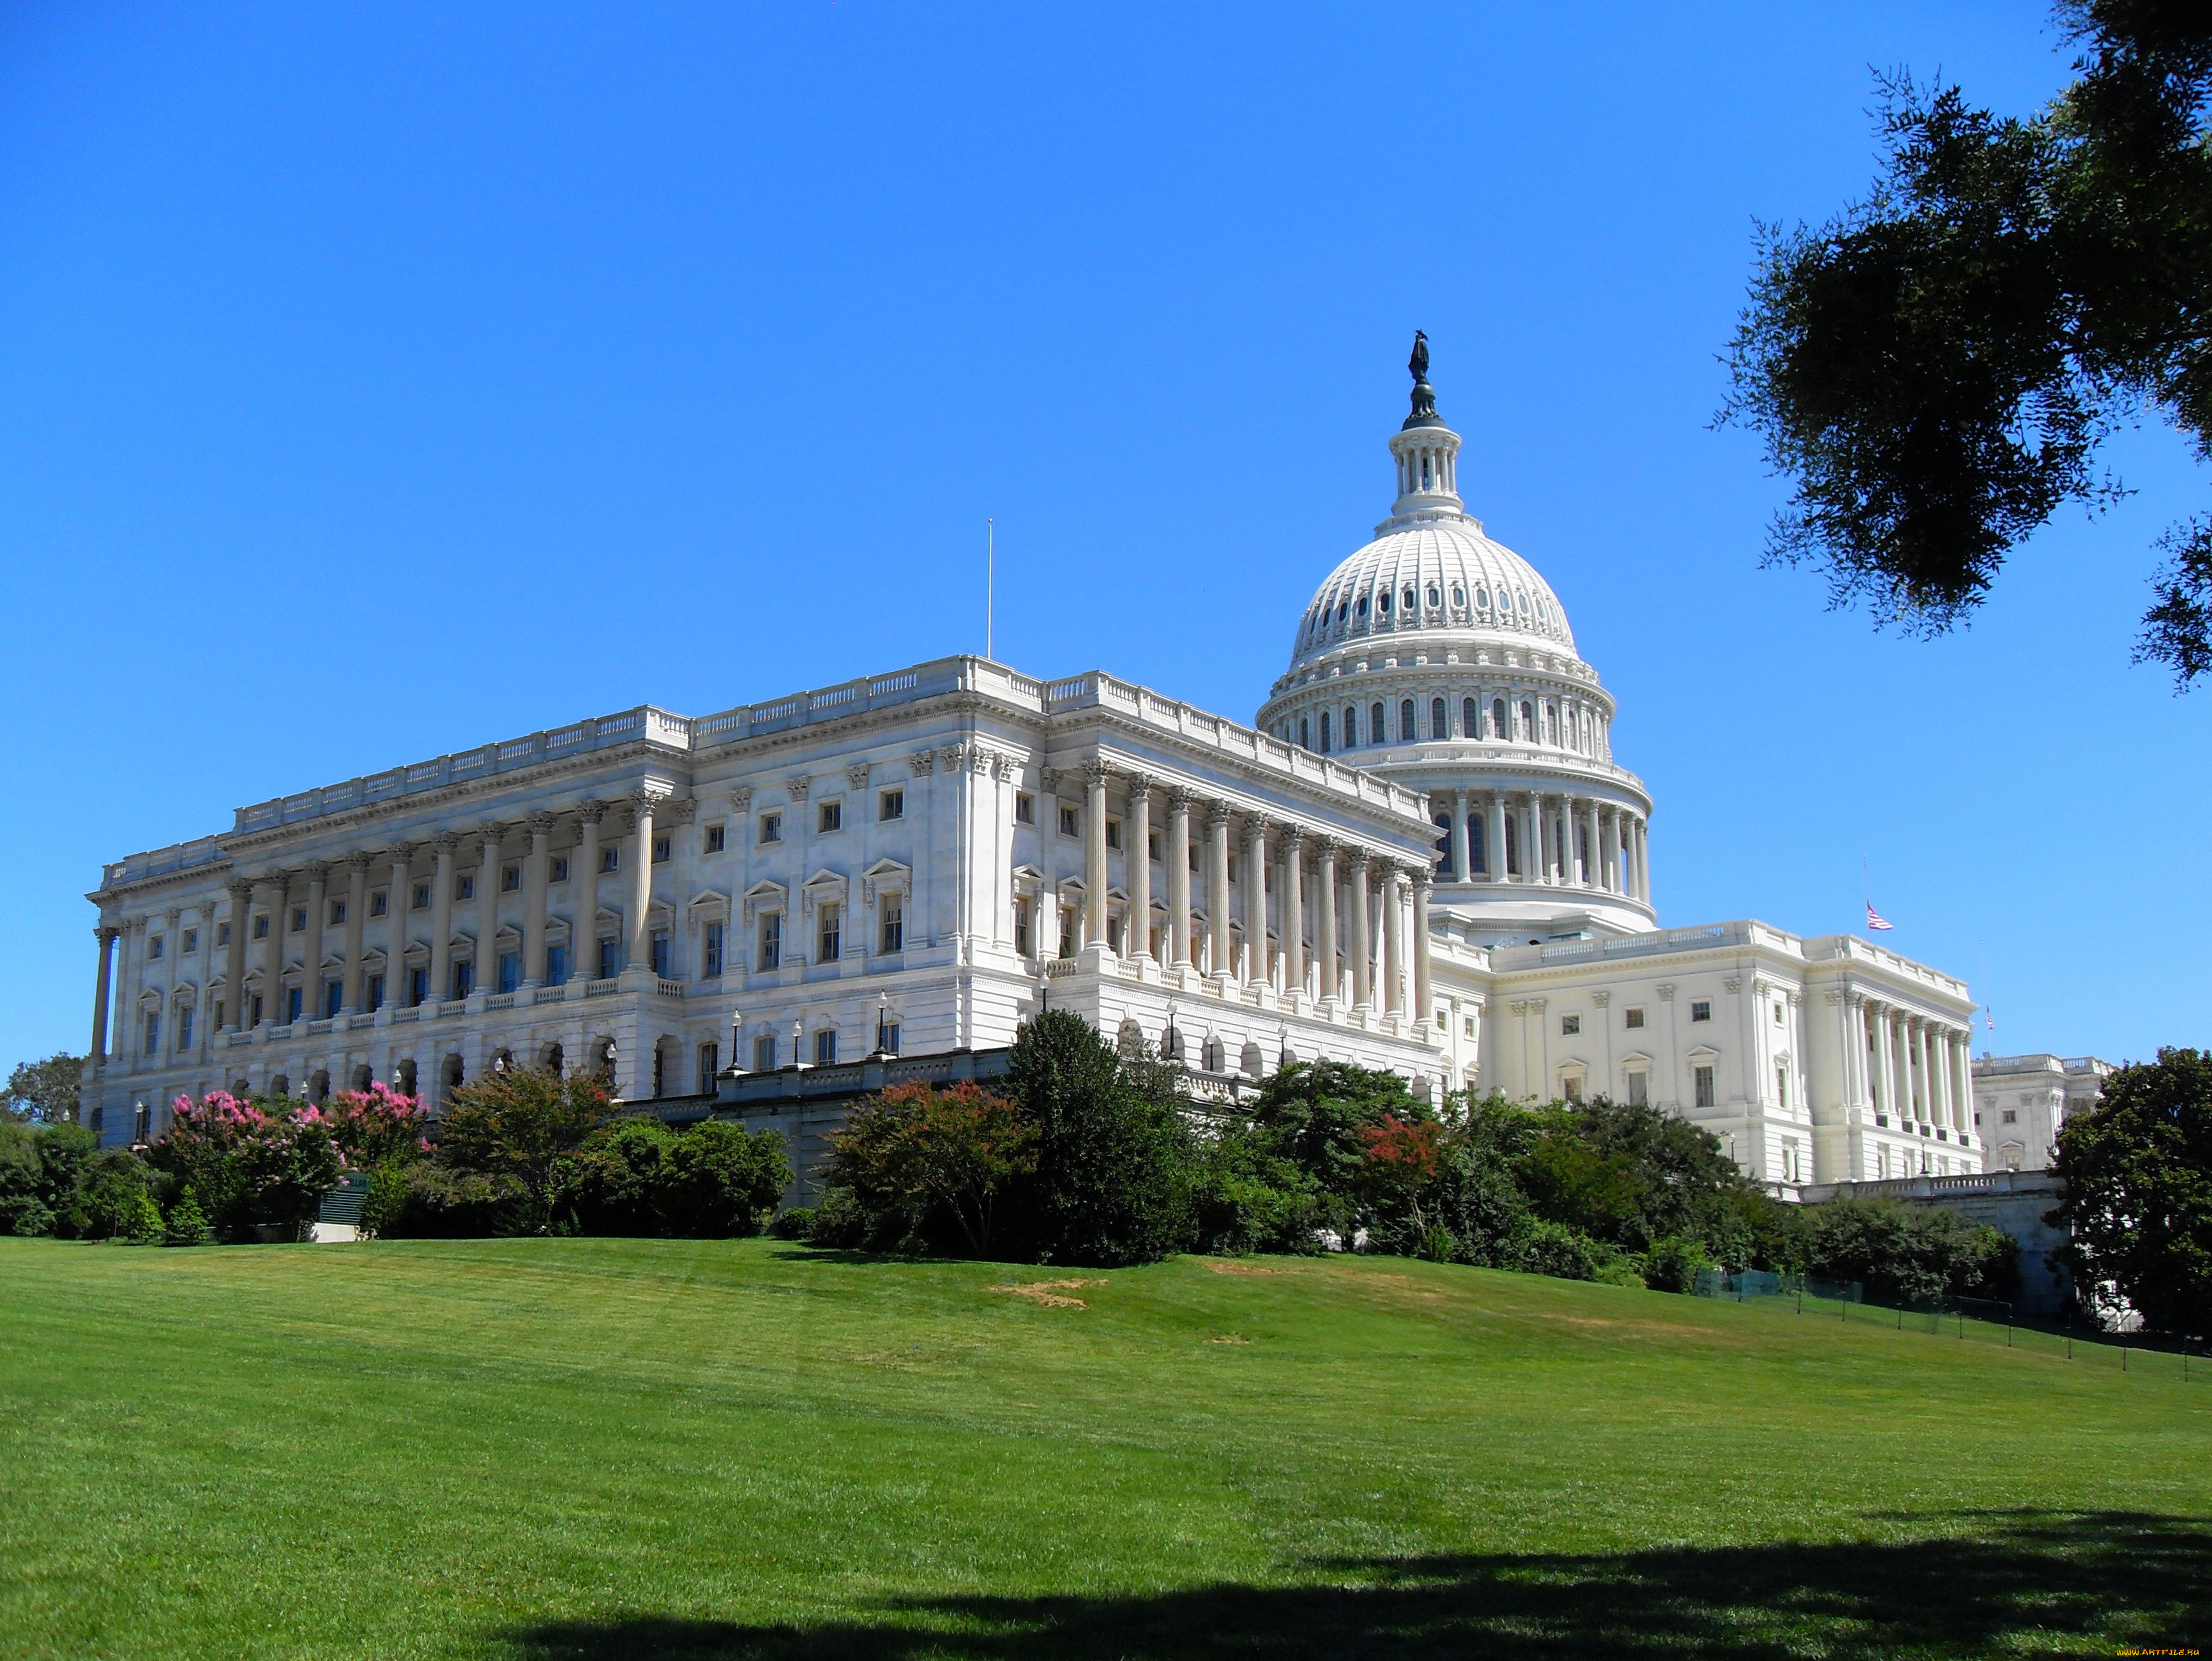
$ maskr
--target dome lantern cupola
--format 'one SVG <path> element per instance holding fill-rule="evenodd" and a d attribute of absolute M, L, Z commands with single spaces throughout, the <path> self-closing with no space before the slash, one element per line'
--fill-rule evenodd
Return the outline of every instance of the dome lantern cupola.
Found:
<path fill-rule="evenodd" d="M 1398 494 L 1393 507 L 1394 519 L 1431 511 L 1462 514 L 1465 507 L 1456 490 L 1456 458 L 1462 441 L 1446 426 L 1436 411 L 1434 390 L 1427 380 L 1428 345 L 1425 333 L 1417 330 L 1408 368 L 1413 378 L 1411 413 L 1389 444 L 1397 465 Z"/>

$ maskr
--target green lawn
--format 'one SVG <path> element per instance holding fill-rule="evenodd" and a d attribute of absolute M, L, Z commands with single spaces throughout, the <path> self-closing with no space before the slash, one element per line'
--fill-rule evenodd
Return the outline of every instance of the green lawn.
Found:
<path fill-rule="evenodd" d="M 2106 1653 L 2126 1639 L 2212 1640 L 2212 1378 L 2159 1356 L 2123 1375 L 2114 1352 L 2062 1353 L 1682 1298 L 1394 1260 L 1202 1260 L 1107 1273 L 856 1260 L 775 1242 L 516 1241 L 159 1250 L 0 1239 L 0 1655 L 700 1658 L 1447 1656 Z M 1058 1306 L 1000 1287 L 1079 1278 Z"/>

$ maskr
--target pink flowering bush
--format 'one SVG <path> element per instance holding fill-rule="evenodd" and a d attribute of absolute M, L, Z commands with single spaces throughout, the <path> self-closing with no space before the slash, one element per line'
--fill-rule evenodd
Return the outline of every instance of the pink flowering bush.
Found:
<path fill-rule="evenodd" d="M 176 1100 L 169 1129 L 149 1150 L 149 1160 L 172 1177 L 178 1188 L 190 1187 L 221 1238 L 246 1238 L 258 1227 L 297 1228 L 314 1217 L 324 1195 L 335 1185 L 343 1164 L 331 1119 L 318 1108 L 244 1099 L 218 1090 L 197 1103 L 184 1096 Z"/>
<path fill-rule="evenodd" d="M 377 1167 L 410 1163 L 428 1152 L 429 1145 L 424 1133 L 428 1120 L 417 1097 L 405 1095 L 376 1081 L 365 1091 L 343 1091 L 331 1097 L 321 1110 L 344 1164 L 349 1167 Z"/>

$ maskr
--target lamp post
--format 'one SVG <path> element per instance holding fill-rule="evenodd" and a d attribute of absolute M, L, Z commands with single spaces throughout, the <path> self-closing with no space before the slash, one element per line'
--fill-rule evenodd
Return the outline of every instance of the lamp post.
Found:
<path fill-rule="evenodd" d="M 888 1009 L 888 991 L 884 990 L 879 993 L 879 1003 L 877 1042 L 875 1048 L 875 1056 L 879 1059 L 886 1056 L 888 1053 L 885 1041 Z"/>

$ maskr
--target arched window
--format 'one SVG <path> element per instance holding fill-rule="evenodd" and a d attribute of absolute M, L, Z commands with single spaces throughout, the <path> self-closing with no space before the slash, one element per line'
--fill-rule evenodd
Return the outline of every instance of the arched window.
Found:
<path fill-rule="evenodd" d="M 1441 606 L 1441 592 L 1437 587 L 1432 584 L 1428 587 L 1426 599 L 1428 606 L 1433 610 Z"/>
<path fill-rule="evenodd" d="M 1520 706 L 1521 736 L 1528 742 L 1535 742 L 1538 735 L 1535 725 L 1534 706 L 1530 702 L 1523 701 Z"/>
<path fill-rule="evenodd" d="M 1491 735 L 1494 739 L 1503 739 L 1510 737 L 1507 705 L 1503 698 L 1493 699 L 1492 719 L 1492 723 Z"/>
<path fill-rule="evenodd" d="M 1357 607 L 1358 616 L 1364 618 L 1368 615 L 1369 605 L 1368 596 L 1363 595 L 1358 598 Z"/>
<path fill-rule="evenodd" d="M 1449 815 L 1437 814 L 1433 817 L 1432 823 L 1440 833 L 1436 843 L 1435 869 L 1437 874 L 1449 879 L 1457 874 L 1451 870 L 1452 826 Z"/>
<path fill-rule="evenodd" d="M 1330 747 L 1330 715 L 1328 711 L 1323 710 L 1319 714 L 1318 721 L 1319 749 L 1321 753 L 1328 753 Z"/>
<path fill-rule="evenodd" d="M 1376 702 L 1370 706 L 1368 727 L 1369 744 L 1378 745 L 1388 742 L 1387 715 L 1385 707 L 1382 703 Z"/>
<path fill-rule="evenodd" d="M 1455 585 L 1452 590 L 1452 603 L 1455 607 L 1464 607 L 1466 604 L 1465 587 Z"/>
<path fill-rule="evenodd" d="M 1418 735 L 1414 701 L 1409 698 L 1401 701 L 1399 723 L 1400 742 L 1404 743 L 1417 742 Z"/>
<path fill-rule="evenodd" d="M 1431 736 L 1432 739 L 1440 740 L 1449 738 L 1447 706 L 1444 699 L 1439 697 L 1432 700 L 1431 712 Z"/>
<path fill-rule="evenodd" d="M 1309 718 L 1302 715 L 1299 719 L 1299 744 L 1302 748 L 1311 750 L 1310 723 Z"/>
<path fill-rule="evenodd" d="M 1376 597 L 1376 604 L 1379 613 L 1387 614 L 1391 611 L 1392 597 L 1389 590 L 1384 590 L 1380 592 Z"/>
<path fill-rule="evenodd" d="M 1402 610 L 1409 612 L 1414 611 L 1417 604 L 1416 591 L 1413 587 L 1407 586 L 1403 591 L 1401 597 Z"/>
<path fill-rule="evenodd" d="M 1474 698 L 1468 697 L 1463 700 L 1462 716 L 1462 735 L 1470 739 L 1479 739 L 1480 735 L 1479 705 Z"/>
<path fill-rule="evenodd" d="M 1475 591 L 1475 599 L 1478 608 L 1486 611 L 1490 605 L 1490 598 L 1486 587 L 1479 586 Z"/>
<path fill-rule="evenodd" d="M 1337 611 L 1337 618 L 1340 623 L 1345 621 L 1348 615 L 1350 601 L 1346 599 L 1340 602 Z"/>
<path fill-rule="evenodd" d="M 1486 827 L 1484 819 L 1479 812 L 1468 815 L 1468 824 L 1470 871 L 1487 873 L 1490 869 L 1485 836 Z"/>
<path fill-rule="evenodd" d="M 1554 747 L 1559 746 L 1559 738 L 1557 707 L 1547 703 L 1545 707 L 1545 717 L 1547 733 L 1547 741 Z"/>
<path fill-rule="evenodd" d="M 1356 707 L 1347 706 L 1344 712 L 1342 729 L 1342 745 L 1345 749 L 1355 748 L 1358 743 L 1357 715 Z"/>

